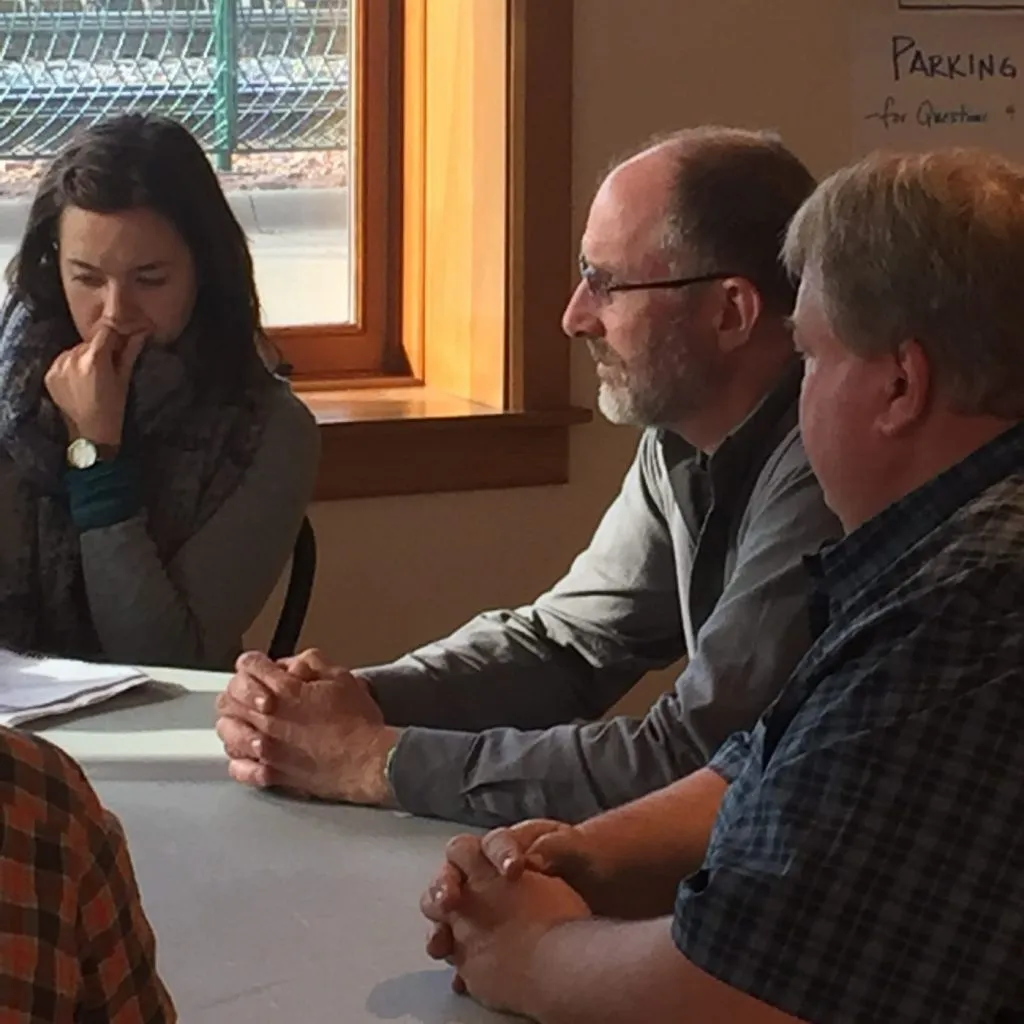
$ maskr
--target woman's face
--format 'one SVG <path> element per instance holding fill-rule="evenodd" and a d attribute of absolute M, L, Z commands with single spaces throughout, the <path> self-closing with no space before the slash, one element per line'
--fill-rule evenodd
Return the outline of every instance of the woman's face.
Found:
<path fill-rule="evenodd" d="M 58 232 L 59 267 L 63 289 L 76 330 L 82 340 L 89 341 L 102 324 L 126 337 L 145 332 L 151 341 L 165 345 L 177 339 L 188 324 L 195 306 L 197 286 L 194 260 L 186 243 L 169 220 L 149 209 L 139 208 L 113 213 L 97 213 L 70 206 L 61 215 Z"/>

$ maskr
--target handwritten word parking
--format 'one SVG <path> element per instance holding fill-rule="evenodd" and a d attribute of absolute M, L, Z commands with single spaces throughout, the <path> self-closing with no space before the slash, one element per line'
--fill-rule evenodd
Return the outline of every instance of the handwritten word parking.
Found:
<path fill-rule="evenodd" d="M 984 53 L 964 52 L 930 52 L 920 46 L 914 37 L 907 35 L 891 35 L 891 62 L 893 81 L 898 82 L 919 77 L 934 79 L 974 79 L 981 81 L 998 78 L 1011 79 L 1018 77 L 1018 63 L 1012 55 L 993 52 Z"/>

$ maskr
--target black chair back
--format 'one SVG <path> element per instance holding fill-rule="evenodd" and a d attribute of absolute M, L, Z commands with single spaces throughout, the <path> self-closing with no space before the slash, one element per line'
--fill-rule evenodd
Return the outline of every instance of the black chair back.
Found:
<path fill-rule="evenodd" d="M 295 654 L 310 602 L 316 572 L 317 552 L 315 533 L 308 517 L 304 517 L 294 547 L 291 570 L 283 605 L 269 650 L 269 656 L 275 660 L 291 656 Z"/>

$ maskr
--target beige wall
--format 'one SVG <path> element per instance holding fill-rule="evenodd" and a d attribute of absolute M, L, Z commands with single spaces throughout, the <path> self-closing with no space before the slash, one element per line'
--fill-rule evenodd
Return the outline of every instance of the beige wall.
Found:
<path fill-rule="evenodd" d="M 587 540 L 601 512 L 613 496 L 635 445 L 635 433 L 597 421 L 573 432 L 570 484 L 562 487 L 465 494 L 365 500 L 315 506 L 313 514 L 321 552 L 317 584 L 304 638 L 350 666 L 391 658 L 416 644 L 443 634 L 481 608 L 525 602 L 558 577 Z M 849 117 L 846 111 L 844 39 L 836 0 L 576 0 L 574 214 L 581 229 L 594 182 L 611 157 L 651 134 L 682 125 L 712 122 L 776 128 L 818 173 L 846 159 Z M 588 357 L 578 350 L 573 369 L 574 401 L 591 404 L 595 386 Z M 252 635 L 261 642 L 267 632 L 267 615 Z"/>

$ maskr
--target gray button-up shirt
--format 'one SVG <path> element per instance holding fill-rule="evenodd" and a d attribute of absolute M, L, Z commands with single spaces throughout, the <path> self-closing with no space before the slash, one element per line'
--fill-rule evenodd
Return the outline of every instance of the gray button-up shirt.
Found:
<path fill-rule="evenodd" d="M 657 789 L 701 767 L 732 732 L 750 728 L 779 691 L 810 644 L 807 604 L 810 585 L 802 557 L 842 534 L 808 466 L 796 424 L 800 369 L 794 366 L 755 411 L 710 457 L 695 454 L 675 433 L 646 431 L 621 490 L 588 546 L 561 581 L 529 607 L 482 614 L 443 641 L 428 645 L 389 665 L 362 669 L 389 723 L 406 728 L 393 756 L 391 779 L 399 803 L 410 812 L 487 826 L 538 816 L 577 821 Z M 644 717 L 596 721 L 649 670 L 665 667 L 686 653 L 689 661 L 674 686 Z"/>

